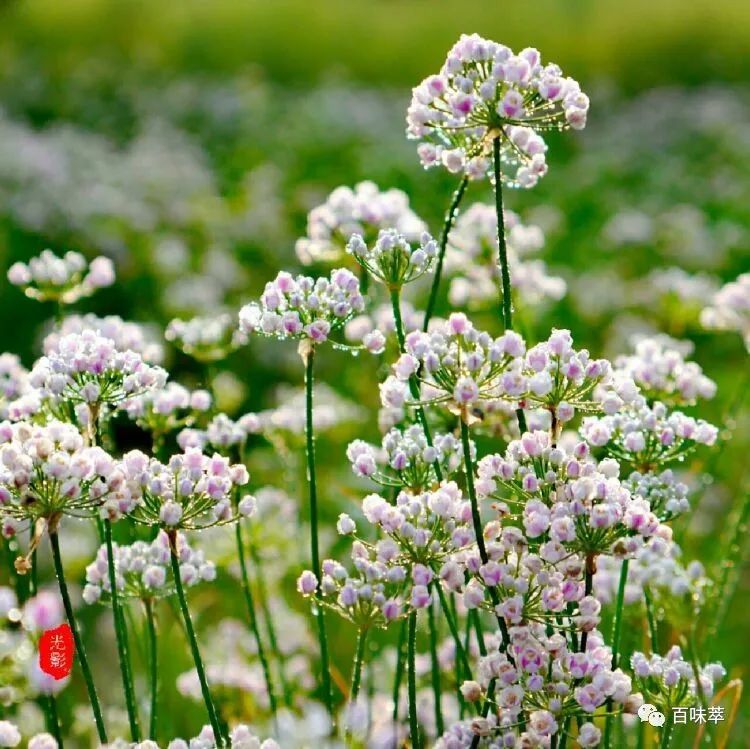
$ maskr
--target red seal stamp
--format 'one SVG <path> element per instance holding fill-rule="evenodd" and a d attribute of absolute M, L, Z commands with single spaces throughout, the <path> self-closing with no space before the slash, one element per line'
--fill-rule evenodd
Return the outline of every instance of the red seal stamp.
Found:
<path fill-rule="evenodd" d="M 75 647 L 71 629 L 66 622 L 53 629 L 44 631 L 39 644 L 39 664 L 42 671 L 57 680 L 65 678 L 71 672 L 75 651 Z"/>

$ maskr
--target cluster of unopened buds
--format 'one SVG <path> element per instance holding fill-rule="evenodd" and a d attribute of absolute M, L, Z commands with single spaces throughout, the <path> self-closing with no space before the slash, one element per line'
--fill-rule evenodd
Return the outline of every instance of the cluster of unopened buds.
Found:
<path fill-rule="evenodd" d="M 45 250 L 37 257 L 33 258 L 27 263 L 17 262 L 10 267 L 7 276 L 10 283 L 23 289 L 28 297 L 41 301 L 52 301 L 61 304 L 71 304 L 94 293 L 97 289 L 111 286 L 115 280 L 114 267 L 110 259 L 102 256 L 96 258 L 89 264 L 81 253 L 70 251 L 60 258 L 50 250 Z"/>
<path fill-rule="evenodd" d="M 382 451 L 361 440 L 352 441 L 347 449 L 347 456 L 356 475 L 369 478 L 380 485 L 408 489 L 414 493 L 420 493 L 423 489 L 432 487 L 438 480 L 435 470 L 436 462 L 444 475 L 450 475 L 462 465 L 461 443 L 453 434 L 435 433 L 429 443 L 421 426 L 414 424 L 403 429 L 391 428 L 382 439 Z"/>
<path fill-rule="evenodd" d="M 93 331 L 100 337 L 111 340 L 118 351 L 132 351 L 138 354 L 149 364 L 161 364 L 164 354 L 162 343 L 157 340 L 156 333 L 143 325 L 126 321 L 114 314 L 102 317 L 89 313 L 81 315 L 76 314 L 66 315 L 43 340 L 43 353 L 48 354 L 58 350 L 60 338 L 74 334 L 79 335 L 86 331 Z"/>
<path fill-rule="evenodd" d="M 332 271 L 329 279 L 322 277 L 295 276 L 281 271 L 274 281 L 267 283 L 259 303 L 246 304 L 240 311 L 240 329 L 246 333 L 254 333 L 286 339 L 302 339 L 314 344 L 324 343 L 333 331 L 342 328 L 351 317 L 364 309 L 364 299 L 360 291 L 358 278 L 345 268 Z"/>
<path fill-rule="evenodd" d="M 742 337 L 749 352 L 750 350 L 750 273 L 743 273 L 734 280 L 723 286 L 715 295 L 710 305 L 703 309 L 701 316 L 701 322 L 706 328 L 724 330 L 736 330 Z"/>
<path fill-rule="evenodd" d="M 212 408 L 212 399 L 210 393 L 204 389 L 191 392 L 176 382 L 168 382 L 164 388 L 151 390 L 122 402 L 121 409 L 143 429 L 153 434 L 155 438 L 160 438 L 167 434 L 192 424 Z"/>
<path fill-rule="evenodd" d="M 190 428 L 184 429 L 178 434 L 177 439 L 179 446 L 184 450 L 190 448 L 198 448 L 202 450 L 209 447 L 223 454 L 232 449 L 240 449 L 247 439 L 248 434 L 256 432 L 261 428 L 256 414 L 247 414 L 235 422 L 224 413 L 217 413 L 208 423 L 204 429 Z"/>
<path fill-rule="evenodd" d="M 657 402 L 650 407 L 641 401 L 641 405 L 610 415 L 586 417 L 582 423 L 581 434 L 592 447 L 599 448 L 605 447 L 609 454 L 639 470 L 646 471 L 654 470 L 673 461 L 682 459 L 698 445 L 712 446 L 716 441 L 719 432 L 716 427 L 703 420 L 689 416 L 679 411 L 669 411 L 664 404 Z"/>
<path fill-rule="evenodd" d="M 173 455 L 165 465 L 137 450 L 126 453 L 123 458 L 123 467 L 129 483 L 140 490 L 140 501 L 134 514 L 138 521 L 151 525 L 157 525 L 168 531 L 197 529 L 233 521 L 239 516 L 251 515 L 255 509 L 255 501 L 249 494 L 239 501 L 236 514 L 232 502 L 237 490 L 249 481 L 248 471 L 243 464 L 230 464 L 228 458 L 215 454 L 211 456 L 203 454 L 200 450 L 188 448 L 183 454 Z"/>
<path fill-rule="evenodd" d="M 716 383 L 705 375 L 697 363 L 686 360 L 682 352 L 666 337 L 655 336 L 643 338 L 635 342 L 633 354 L 620 356 L 614 361 L 615 371 L 624 373 L 636 383 L 642 395 L 650 401 L 658 400 L 669 405 L 692 405 L 699 399 L 712 399 L 717 391 Z"/>
<path fill-rule="evenodd" d="M 392 229 L 385 229 L 380 231 L 376 240 L 369 246 L 360 234 L 353 235 L 347 244 L 346 249 L 369 274 L 392 290 L 397 289 L 431 271 L 438 254 L 436 241 L 425 232 L 420 236 L 419 244 L 413 246 L 405 236 Z"/>
<path fill-rule="evenodd" d="M 382 229 L 394 229 L 411 242 L 416 241 L 426 229 L 424 222 L 410 209 L 408 196 L 404 192 L 394 189 L 382 191 L 372 182 L 366 181 L 357 184 L 352 188 L 342 186 L 335 189 L 322 204 L 312 209 L 308 214 L 306 236 L 297 240 L 295 248 L 298 259 L 306 266 L 315 262 L 333 262 L 342 258 L 348 241 L 355 234 L 362 236 L 366 242 L 374 241 Z"/>
<path fill-rule="evenodd" d="M 132 510 L 138 502 L 138 489 L 131 484 L 122 463 L 97 446 L 87 446 L 77 428 L 68 424 L 53 421 L 43 426 L 4 422 L 0 426 L 0 512 L 4 518 L 3 533 L 11 536 L 24 520 L 34 524 L 41 518 L 56 523 L 61 515 L 82 516 L 100 515 L 114 520 Z"/>
<path fill-rule="evenodd" d="M 117 588 L 122 595 L 146 601 L 167 596 L 174 592 L 174 584 L 171 578 L 169 537 L 161 529 L 153 542 L 137 541 L 127 545 L 113 545 Z M 216 578 L 216 568 L 213 562 L 206 560 L 203 551 L 191 549 L 184 534 L 178 533 L 175 538 L 182 584 L 187 588 L 202 581 L 211 582 Z M 102 545 L 98 550 L 96 558 L 86 569 L 86 584 L 83 591 L 83 600 L 90 605 L 109 596 L 110 588 L 107 545 Z"/>
<path fill-rule="evenodd" d="M 179 319 L 173 319 L 168 325 L 165 332 L 165 338 L 186 354 L 201 362 L 213 362 L 224 358 L 238 347 L 245 344 L 247 340 L 245 332 L 238 329 L 232 315 L 227 313 L 210 317 L 196 317 L 186 321 Z"/>
<path fill-rule="evenodd" d="M 439 74 L 430 76 L 415 88 L 407 116 L 407 134 L 411 138 L 420 140 L 419 153 L 423 166 L 428 167 L 440 164 L 452 172 L 461 172 L 475 180 L 492 173 L 492 140 L 498 138 L 504 164 L 503 179 L 513 186 L 533 187 L 547 171 L 545 155 L 547 147 L 539 132 L 543 130 L 585 127 L 590 102 L 575 80 L 563 76 L 559 66 L 552 64 L 543 65 L 537 49 L 527 48 L 516 55 L 510 48 L 475 35 L 462 36 L 450 51 Z"/>
<path fill-rule="evenodd" d="M 636 682 L 640 688 L 645 700 L 656 706 L 663 713 L 670 716 L 674 707 L 689 707 L 699 704 L 701 700 L 710 700 L 715 690 L 715 683 L 725 677 L 726 670 L 718 663 L 707 664 L 699 668 L 683 657 L 680 647 L 675 645 L 663 657 L 657 654 L 648 656 L 640 652 L 633 653 L 631 663 Z"/>
<path fill-rule="evenodd" d="M 29 383 L 55 404 L 61 401 L 97 407 L 105 404 L 112 405 L 119 404 L 127 398 L 139 395 L 150 389 L 163 388 L 167 379 L 167 372 L 160 367 L 147 364 L 139 354 L 129 350 L 121 351 L 116 348 L 115 342 L 88 329 L 79 334 L 71 334 L 60 337 L 35 364 L 29 375 Z"/>
<path fill-rule="evenodd" d="M 373 548 L 357 541 L 352 546 L 351 560 L 354 570 L 351 574 L 345 566 L 333 559 L 323 560 L 320 584 L 320 599 L 323 605 L 335 611 L 364 631 L 374 627 L 384 627 L 390 622 L 402 616 L 404 612 L 403 596 L 408 594 L 408 571 L 406 567 L 396 562 L 397 550 L 393 544 L 381 543 Z M 298 590 L 305 596 L 313 596 L 318 588 L 318 581 L 314 573 L 308 570 L 302 573 L 298 580 Z M 339 531 L 345 533 L 354 532 L 352 520 L 344 516 L 339 519 Z"/>

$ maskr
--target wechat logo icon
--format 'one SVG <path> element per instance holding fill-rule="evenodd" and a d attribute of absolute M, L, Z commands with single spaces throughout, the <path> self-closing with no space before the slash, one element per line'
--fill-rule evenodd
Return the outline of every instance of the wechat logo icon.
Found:
<path fill-rule="evenodd" d="M 645 703 L 638 708 L 638 716 L 642 722 L 646 722 L 655 727 L 662 727 L 666 721 L 665 715 L 657 710 L 655 706 L 649 703 Z"/>

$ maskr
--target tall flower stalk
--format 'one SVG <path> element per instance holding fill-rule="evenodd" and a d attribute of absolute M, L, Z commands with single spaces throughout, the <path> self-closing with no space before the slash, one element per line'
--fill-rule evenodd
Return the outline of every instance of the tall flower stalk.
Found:
<path fill-rule="evenodd" d="M 149 691 L 149 739 L 156 741 L 158 728 L 158 691 L 159 687 L 158 672 L 158 634 L 156 616 L 154 609 L 154 601 L 150 599 L 145 599 L 144 606 L 147 627 L 148 647 Z"/>
<path fill-rule="evenodd" d="M 322 575 L 319 546 L 318 509 L 318 500 L 315 453 L 314 418 L 314 370 L 315 348 L 310 345 L 304 355 L 305 373 L 305 401 L 306 405 L 305 436 L 309 510 L 310 516 L 310 535 L 312 568 L 317 580 L 315 597 L 317 602 L 314 608 L 320 652 L 321 668 L 321 683 L 324 701 L 332 721 L 334 717 L 333 700 L 328 646 L 324 608 L 321 603 L 321 594 L 320 583 Z"/>
<path fill-rule="evenodd" d="M 221 726 L 209 687 L 192 620 L 187 603 L 181 576 L 178 552 L 176 531 L 169 531 L 170 553 L 171 564 L 175 587 L 180 609 L 185 626 L 185 630 L 199 681 L 202 695 L 217 745 L 221 747 L 226 746 L 226 738 Z"/>
<path fill-rule="evenodd" d="M 79 630 L 67 586 L 60 549 L 57 528 L 48 527 L 54 565 L 60 591 L 67 619 L 73 635 L 76 652 L 83 674 L 94 717 L 98 739 L 103 744 L 107 745 L 108 741 L 103 719 L 101 707 L 94 683 L 93 678 L 84 646 Z"/>
<path fill-rule="evenodd" d="M 511 283 L 506 240 L 503 201 L 502 182 L 501 147 L 501 137 L 497 136 L 492 139 L 494 181 L 493 182 L 497 220 L 498 260 L 501 279 L 502 295 L 502 314 L 505 330 L 513 330 L 513 309 Z"/>
<path fill-rule="evenodd" d="M 248 574 L 241 522 L 237 522 L 235 528 L 236 543 L 241 575 L 241 582 L 251 628 L 253 632 L 266 686 L 272 715 L 275 723 L 277 716 L 277 703 L 268 661 L 259 627 L 258 616 L 255 604 L 253 593 Z"/>
<path fill-rule="evenodd" d="M 127 710 L 129 726 L 131 737 L 134 742 L 140 742 L 140 729 L 137 708 L 134 691 L 129 653 L 127 630 L 119 596 L 115 563 L 115 558 L 112 535 L 112 525 L 109 519 L 105 519 L 103 523 L 107 550 L 107 562 L 113 613 L 113 617 L 118 653 L 118 657 Z"/>
<path fill-rule="evenodd" d="M 456 219 L 462 199 L 468 186 L 469 180 L 467 176 L 463 176 L 452 196 L 444 221 L 440 237 L 438 253 L 433 279 L 423 321 L 423 331 L 427 331 L 434 312 L 437 300 L 445 256 L 450 233 Z"/>

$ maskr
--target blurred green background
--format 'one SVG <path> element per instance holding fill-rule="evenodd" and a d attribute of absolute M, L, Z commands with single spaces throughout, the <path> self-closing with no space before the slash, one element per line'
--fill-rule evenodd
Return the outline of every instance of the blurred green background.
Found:
<path fill-rule="evenodd" d="M 42 326 L 50 311 L 23 297 L 5 281 L 5 268 L 46 248 L 110 254 L 118 265 L 119 285 L 81 305 L 83 309 L 166 325 L 171 317 L 238 309 L 281 267 L 295 267 L 294 239 L 304 232 L 306 212 L 337 186 L 366 179 L 408 191 L 415 211 L 436 231 L 456 180 L 443 172 L 423 172 L 402 130 L 411 87 L 441 65 L 446 50 L 462 32 L 476 32 L 514 47 L 535 46 L 578 80 L 593 99 L 588 128 L 583 134 L 550 136 L 550 173 L 534 191 L 507 195 L 508 206 L 544 227 L 548 238 L 542 257 L 568 284 L 568 295 L 558 304 L 519 310 L 529 336 L 543 337 L 551 325 L 571 328 L 577 342 L 605 355 L 623 351 L 633 331 L 661 331 L 694 341 L 697 359 L 722 388 L 703 416 L 725 424 L 724 437 L 733 437 L 708 461 L 717 478 L 696 496 L 697 510 L 676 528 L 687 559 L 698 558 L 718 575 L 748 479 L 746 452 L 750 445 L 750 423 L 744 389 L 750 361 L 738 335 L 702 331 L 697 316 L 714 289 L 750 266 L 750 3 L 734 0 L 593 0 L 494 2 L 403 0 L 320 0 L 135 2 L 122 0 L 4 1 L 0 8 L 0 349 L 18 352 L 28 366 L 37 354 Z M 301 383 L 295 352 L 255 344 L 220 365 L 234 376 L 228 407 L 236 414 L 273 405 L 278 382 Z M 734 676 L 748 668 L 746 609 L 750 598 L 747 567 L 739 565 L 737 591 L 725 623 L 704 654 L 725 660 Z M 342 458 L 346 440 L 356 435 L 376 438 L 374 419 L 323 439 L 320 452 L 324 479 L 331 490 L 328 518 L 336 516 L 357 493 Z M 321 377 L 352 401 L 376 407 L 376 365 L 333 354 L 321 363 Z M 171 351 L 170 370 L 185 384 L 200 384 L 204 374 L 187 358 Z M 250 461 L 255 476 L 274 477 L 273 455 L 261 453 Z M 174 730 L 187 735 L 201 716 L 174 715 Z M 351 654 L 351 632 L 345 629 L 337 659 L 343 671 Z M 188 666 L 185 659 L 164 664 L 165 674 L 175 675 Z M 469 200 L 489 200 L 485 186 L 471 186 Z M 749 731 L 747 712 L 734 733 L 740 738 Z M 209 591 L 205 611 L 216 604 Z"/>

